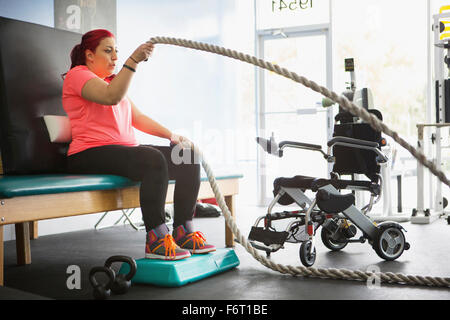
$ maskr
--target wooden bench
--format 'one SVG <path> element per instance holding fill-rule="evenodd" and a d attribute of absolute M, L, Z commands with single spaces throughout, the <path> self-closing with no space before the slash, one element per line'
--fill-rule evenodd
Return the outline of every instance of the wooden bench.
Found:
<path fill-rule="evenodd" d="M 7 176 L 0 176 L 0 285 L 4 284 L 4 248 L 3 225 L 15 224 L 16 238 L 17 265 L 31 264 L 30 239 L 37 239 L 37 221 L 41 220 L 72 216 L 139 207 L 139 185 L 123 177 L 103 175 L 59 175 Z M 241 175 L 223 175 L 216 178 L 220 189 L 225 198 L 226 204 L 234 217 L 235 211 L 234 196 L 238 194 Z M 206 199 L 215 197 L 206 177 L 202 178 L 198 199 Z M 226 225 L 225 230 L 225 242 L 227 247 L 234 247 L 233 234 Z M 166 200 L 169 204 L 173 201 L 174 181 L 170 181 Z"/>

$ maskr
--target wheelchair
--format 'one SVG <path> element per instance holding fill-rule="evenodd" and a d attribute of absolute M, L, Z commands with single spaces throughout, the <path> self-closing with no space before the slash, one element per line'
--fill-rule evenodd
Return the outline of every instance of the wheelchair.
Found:
<path fill-rule="evenodd" d="M 333 138 L 327 143 L 328 149 L 326 154 L 321 146 L 285 140 L 277 145 L 273 136 L 269 140 L 258 137 L 257 142 L 268 153 L 282 158 L 284 148 L 296 148 L 320 152 L 327 162 L 334 164 L 329 179 L 304 176 L 299 175 L 289 178 L 281 177 L 274 180 L 274 198 L 269 205 L 266 215 L 257 218 L 247 238 L 253 247 L 266 252 L 267 256 L 283 248 L 285 243 L 300 243 L 299 255 L 303 266 L 310 267 L 315 263 L 316 257 L 315 238 L 318 230 L 321 226 L 320 236 L 323 243 L 329 250 L 340 251 L 350 243 L 369 243 L 380 258 L 389 261 L 395 260 L 411 247 L 406 241 L 403 227 L 395 222 L 385 222 L 377 224 L 366 216 L 380 198 L 382 190 L 382 177 L 380 173 L 380 165 L 389 161 L 380 148 L 387 143 L 380 133 L 371 128 L 369 124 L 361 122 L 341 108 L 335 119 Z M 370 202 L 359 210 L 355 205 L 355 190 L 370 192 Z M 276 204 L 287 206 L 295 203 L 299 208 L 293 211 L 272 212 Z M 284 231 L 277 231 L 272 222 L 284 219 L 291 219 Z M 382 115 L 377 109 L 367 110 L 382 120 Z M 315 196 L 310 198 L 305 194 L 306 190 L 311 190 Z M 341 176 L 351 176 L 351 179 L 342 179 Z M 363 234 L 356 238 L 358 230 Z M 362 176 L 365 179 L 355 179 Z M 345 195 L 342 190 L 347 190 Z"/>

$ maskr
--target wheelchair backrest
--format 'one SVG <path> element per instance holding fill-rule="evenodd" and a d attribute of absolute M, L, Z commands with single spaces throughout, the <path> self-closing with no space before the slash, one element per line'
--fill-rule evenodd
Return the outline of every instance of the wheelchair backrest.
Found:
<path fill-rule="evenodd" d="M 377 182 L 380 169 L 380 167 L 376 160 L 377 155 L 374 151 L 340 146 L 333 146 L 333 155 L 335 158 L 333 172 L 338 173 L 340 175 L 363 174 L 367 176 L 372 182 Z M 375 142 L 381 143 L 382 138 L 381 133 L 375 130 L 366 123 L 356 123 L 346 123 L 336 124 L 334 127 L 334 135 L 335 137 L 339 136 Z"/>

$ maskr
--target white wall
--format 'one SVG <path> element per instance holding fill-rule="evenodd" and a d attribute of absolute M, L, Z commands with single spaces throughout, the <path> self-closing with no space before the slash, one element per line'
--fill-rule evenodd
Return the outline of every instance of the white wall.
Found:
<path fill-rule="evenodd" d="M 221 142 L 219 138 L 228 130 L 234 131 L 236 119 L 236 88 L 234 78 L 236 72 L 235 63 L 217 55 L 166 45 L 157 45 L 152 58 L 148 62 L 139 64 L 138 71 L 129 91 L 129 96 L 141 110 L 173 131 L 185 134 L 200 146 L 207 152 L 212 161 L 219 163 L 224 162 L 223 155 L 218 153 L 216 147 Z M 136 48 L 140 44 L 155 36 L 164 36 L 188 39 L 223 46 L 229 30 L 226 26 L 226 17 L 234 13 L 234 1 L 176 0 L 164 2 L 156 1 L 118 0 L 117 40 L 121 65 Z M 167 142 L 138 132 L 138 140 L 143 143 L 167 144 Z M 212 137 L 213 130 L 218 139 L 206 139 L 206 136 Z M 233 39 L 227 43 L 232 46 Z"/>
<path fill-rule="evenodd" d="M 26 0 L 0 0 L 0 16 L 43 25 L 51 27 L 54 27 L 54 15 L 53 0 L 40 0 L 36 1 Z"/>

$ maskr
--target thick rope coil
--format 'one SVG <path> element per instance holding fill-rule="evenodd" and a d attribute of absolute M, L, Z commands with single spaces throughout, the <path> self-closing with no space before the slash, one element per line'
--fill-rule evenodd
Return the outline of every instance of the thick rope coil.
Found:
<path fill-rule="evenodd" d="M 391 283 L 450 288 L 450 278 L 407 275 L 389 272 L 385 273 L 376 273 L 329 268 L 328 269 L 299 266 L 283 265 L 274 262 L 259 254 L 241 233 L 233 219 L 224 198 L 219 189 L 214 175 L 209 165 L 206 161 L 201 151 L 194 144 L 194 151 L 199 155 L 218 204 L 224 215 L 226 223 L 240 244 L 258 261 L 263 265 L 275 271 L 285 274 L 316 278 L 366 281 L 372 277 L 378 277 L 381 283 Z M 329 98 L 343 107 L 348 111 L 369 123 L 374 129 L 390 136 L 398 143 L 406 149 L 421 163 L 425 166 L 445 184 L 450 187 L 450 183 L 442 171 L 438 170 L 434 163 L 426 159 L 425 155 L 410 145 L 395 132 L 390 129 L 375 117 L 363 109 L 358 107 L 343 96 L 339 96 L 334 92 L 320 86 L 316 83 L 278 66 L 252 56 L 218 46 L 181 39 L 162 37 L 157 37 L 149 39 L 153 44 L 168 44 L 200 50 L 218 54 L 246 62 L 274 72 L 297 82 Z"/>

